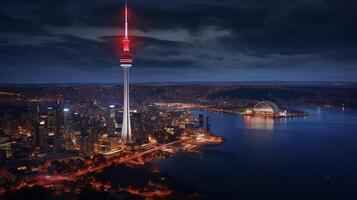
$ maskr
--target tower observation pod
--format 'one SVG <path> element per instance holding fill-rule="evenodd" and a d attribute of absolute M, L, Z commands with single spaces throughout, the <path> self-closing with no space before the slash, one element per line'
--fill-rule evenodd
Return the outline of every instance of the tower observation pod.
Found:
<path fill-rule="evenodd" d="M 120 55 L 120 65 L 123 69 L 124 90 L 123 113 L 123 119 L 122 128 L 121 139 L 124 144 L 129 144 L 133 142 L 132 139 L 131 127 L 130 118 L 129 92 L 129 70 L 132 65 L 133 59 L 132 52 L 131 54 L 130 47 L 130 41 L 128 35 L 128 10 L 127 3 L 125 3 L 125 32 L 124 37 L 122 40 L 122 49 Z"/>

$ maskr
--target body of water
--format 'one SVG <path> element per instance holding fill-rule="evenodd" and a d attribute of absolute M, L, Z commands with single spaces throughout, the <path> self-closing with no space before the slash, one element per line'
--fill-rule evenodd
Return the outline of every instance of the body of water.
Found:
<path fill-rule="evenodd" d="M 196 159 L 183 153 L 164 160 L 156 161 L 162 172 L 166 172 L 176 178 L 191 184 L 207 199 L 338 199 L 357 199 L 357 111 L 349 110 L 345 111 L 334 109 L 328 109 L 316 107 L 304 107 L 303 110 L 309 112 L 309 116 L 302 118 L 273 120 L 269 119 L 246 117 L 238 115 L 215 113 L 200 111 L 191 111 L 197 116 L 199 112 L 211 118 L 211 131 L 217 135 L 223 136 L 226 140 L 223 144 L 206 148 Z"/>

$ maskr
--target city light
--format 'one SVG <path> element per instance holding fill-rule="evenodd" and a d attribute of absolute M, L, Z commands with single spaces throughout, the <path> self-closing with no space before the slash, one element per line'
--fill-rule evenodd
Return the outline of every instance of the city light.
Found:
<path fill-rule="evenodd" d="M 356 180 L 357 168 L 357 83 L 353 82 L 356 76 L 357 40 L 354 21 L 357 11 L 357 2 L 333 0 L 301 1 L 222 1 L 145 1 L 123 0 L 117 1 L 11 1 L 1 3 L 0 70 L 0 199 L 143 199 L 148 200 L 163 199 L 272 199 L 276 200 L 303 199 L 357 199 Z"/>

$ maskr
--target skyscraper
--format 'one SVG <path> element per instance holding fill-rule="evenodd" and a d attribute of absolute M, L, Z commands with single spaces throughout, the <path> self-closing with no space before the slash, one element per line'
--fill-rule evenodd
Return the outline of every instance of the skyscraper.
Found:
<path fill-rule="evenodd" d="M 47 110 L 47 124 L 48 136 L 51 137 L 57 137 L 57 109 L 53 107 L 48 107 Z"/>
<path fill-rule="evenodd" d="M 123 117 L 122 132 L 121 136 L 122 142 L 126 144 L 132 142 L 131 129 L 130 118 L 129 97 L 129 69 L 132 65 L 133 60 L 131 51 L 130 50 L 130 41 L 128 35 L 128 13 L 127 4 L 126 2 L 125 9 L 125 33 L 124 37 L 122 41 L 122 46 L 123 44 L 122 51 L 120 57 L 120 65 L 123 69 L 124 83 L 124 94 L 123 113 Z"/>
<path fill-rule="evenodd" d="M 210 131 L 210 124 L 211 124 L 209 116 L 206 116 L 206 131 Z"/>
<path fill-rule="evenodd" d="M 42 148 L 46 146 L 46 121 L 42 119 L 40 121 L 36 121 L 35 124 L 35 128 L 33 138 L 33 143 L 34 147 L 38 147 Z"/>
<path fill-rule="evenodd" d="M 64 138 L 67 139 L 71 139 L 72 127 L 71 112 L 69 108 L 64 108 L 63 111 L 63 117 L 64 133 Z"/>
<path fill-rule="evenodd" d="M 117 132 L 118 126 L 116 118 L 116 114 L 115 105 L 110 105 L 109 108 L 109 115 L 107 122 L 108 133 L 111 135 L 116 135 L 116 136 L 120 134 Z"/>
<path fill-rule="evenodd" d="M 199 114 L 198 119 L 199 123 L 199 127 L 202 128 L 203 128 L 204 120 L 204 116 L 201 114 Z"/>
<path fill-rule="evenodd" d="M 36 107 L 36 110 L 34 122 L 34 129 L 32 141 L 35 148 L 43 148 L 47 146 L 47 140 L 46 142 L 47 136 L 47 127 L 46 123 L 47 121 L 46 117 L 48 116 L 40 116 L 40 108 L 38 104 Z"/>

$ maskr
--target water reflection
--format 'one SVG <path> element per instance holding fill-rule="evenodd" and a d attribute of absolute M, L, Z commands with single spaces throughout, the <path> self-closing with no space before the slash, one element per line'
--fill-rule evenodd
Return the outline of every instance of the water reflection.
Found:
<path fill-rule="evenodd" d="M 274 128 L 274 119 L 272 118 L 254 117 L 255 116 L 244 116 L 244 127 L 248 129 L 252 129 L 259 130 L 263 129 L 264 130 L 273 130 Z"/>
<path fill-rule="evenodd" d="M 295 107 L 308 112 L 309 116 L 302 118 L 291 118 L 269 119 L 249 117 L 238 115 L 212 113 L 199 111 L 193 114 L 201 113 L 210 117 L 212 124 L 212 132 L 223 137 L 227 140 L 222 144 L 210 147 L 208 151 L 203 151 L 202 158 L 194 161 L 181 156 L 174 156 L 168 159 L 158 161 L 160 170 L 193 185 L 200 193 L 205 195 L 205 199 L 211 200 L 222 199 L 289 199 L 295 195 L 297 199 L 313 196 L 317 199 L 341 199 L 340 196 L 345 196 L 349 199 L 356 199 L 356 190 L 346 190 L 346 186 L 353 187 L 356 181 L 356 168 L 351 166 L 357 166 L 356 152 L 357 134 L 357 111 L 348 109 L 343 116 L 339 109 L 328 109 L 313 107 Z M 323 119 L 324 114 L 328 120 Z"/>

